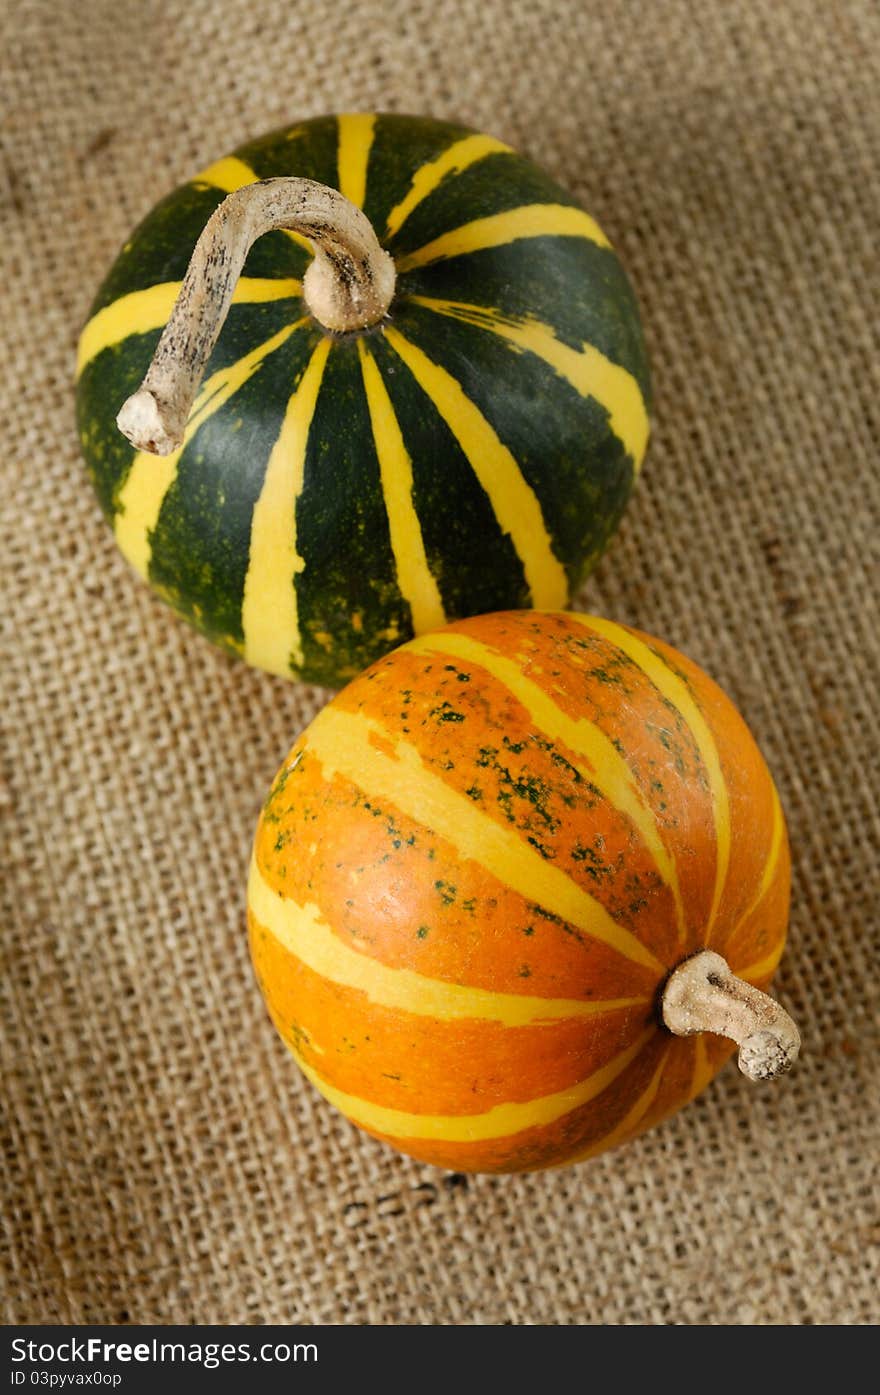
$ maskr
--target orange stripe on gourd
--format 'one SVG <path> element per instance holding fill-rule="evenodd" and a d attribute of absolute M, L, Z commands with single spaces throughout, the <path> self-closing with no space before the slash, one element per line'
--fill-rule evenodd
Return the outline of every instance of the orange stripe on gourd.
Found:
<path fill-rule="evenodd" d="M 687 940 L 676 866 L 661 838 L 656 820 L 635 782 L 624 754 L 612 740 L 578 711 L 563 711 L 559 685 L 542 673 L 530 674 L 516 659 L 510 659 L 496 647 L 468 635 L 448 631 L 410 641 L 408 652 L 429 656 L 446 671 L 450 658 L 455 668 L 465 667 L 459 677 L 474 681 L 483 689 L 492 679 L 504 686 L 523 708 L 531 729 L 528 742 L 548 754 L 556 765 L 566 761 L 571 772 L 593 786 L 624 823 L 630 838 L 639 841 L 650 864 L 672 898 L 679 946 Z"/>
<path fill-rule="evenodd" d="M 679 952 L 699 946 L 712 898 L 714 871 L 714 829 L 708 785 L 697 746 L 683 718 L 671 710 L 646 674 L 606 638 L 572 622 L 566 614 L 542 615 L 538 625 L 527 611 L 469 620 L 466 630 L 482 643 L 503 652 L 522 669 L 526 679 L 539 685 L 570 720 L 589 722 L 618 749 L 645 808 L 650 812 L 659 838 L 674 864 L 689 933 Z M 559 679 L 564 669 L 565 685 Z"/>
<path fill-rule="evenodd" d="M 660 1122 L 678 1109 L 684 1100 L 688 1099 L 693 1078 L 697 1038 L 671 1038 L 657 1092 L 640 1121 L 638 1132 L 645 1131 Z"/>
<path fill-rule="evenodd" d="M 686 1099 L 693 1099 L 705 1089 L 737 1049 L 735 1044 L 727 1038 L 704 1033 L 694 1037 L 694 1051 L 691 1077 L 688 1088 L 683 1092 L 679 1103 Z M 673 1103 L 672 1110 L 678 1106 Z"/>
<path fill-rule="evenodd" d="M 760 901 L 731 932 L 720 949 L 734 972 L 754 983 L 772 976 L 782 955 L 789 914 L 791 872 L 787 842 L 780 855 L 771 885 Z"/>
<path fill-rule="evenodd" d="M 613 1133 L 639 1096 L 648 1086 L 666 1049 L 668 1037 L 657 1031 L 623 1072 L 600 1094 L 548 1125 L 525 1129 L 501 1138 L 475 1142 L 439 1142 L 382 1134 L 372 1129 L 368 1131 L 420 1160 L 454 1170 L 485 1172 L 504 1172 L 541 1169 L 561 1163 L 594 1146 L 599 1150 L 605 1138 Z"/>
<path fill-rule="evenodd" d="M 384 1107 L 428 1115 L 478 1115 L 501 1103 L 529 1101 L 576 1085 L 643 1034 L 651 1018 L 652 1004 L 604 1013 L 600 1017 L 557 1021 L 541 1026 L 506 1026 L 493 1021 L 460 1019 L 445 1021 L 371 1003 L 365 993 L 331 982 L 311 970 L 250 915 L 251 952 L 274 1023 L 285 1041 L 334 1088 Z"/>
<path fill-rule="evenodd" d="M 567 1160 L 569 1164 L 582 1162 L 606 1150 L 615 1148 L 634 1137 L 645 1128 L 645 1120 L 651 1112 L 664 1078 L 668 1054 L 668 1048 L 662 1054 L 646 1086 L 636 1097 L 634 1102 L 612 1130 L 590 1144 Z M 553 1167 L 559 1167 L 558 1163 Z"/>
<path fill-rule="evenodd" d="M 535 850 L 546 863 L 584 889 L 624 928 L 666 964 L 675 958 L 678 941 L 675 903 L 630 818 L 620 812 L 589 778 L 588 762 L 561 741 L 551 741 L 537 728 L 525 706 L 499 678 L 466 662 L 409 645 L 397 653 L 393 670 L 379 668 L 371 685 L 368 715 L 384 730 L 394 731 L 400 720 L 401 691 L 407 693 L 408 735 L 426 768 L 494 824 L 518 835 L 525 855 Z M 336 704 L 341 710 L 358 711 L 358 698 L 342 692 Z"/>
<path fill-rule="evenodd" d="M 712 925 L 705 928 L 702 943 L 721 949 L 732 931 L 758 893 L 770 851 L 768 831 L 773 823 L 778 800 L 767 766 L 743 719 L 721 688 L 692 661 L 661 641 L 651 638 L 650 645 L 664 660 L 667 666 L 686 683 L 712 735 L 718 753 L 726 794 L 730 833 L 726 874 Z"/>
<path fill-rule="evenodd" d="M 769 830 L 778 801 L 767 767 L 742 718 L 719 687 L 696 664 L 664 643 L 635 631 L 622 632 L 636 642 L 628 646 L 634 654 L 647 645 L 656 662 L 664 665 L 676 684 L 683 686 L 703 725 L 704 737 L 691 745 L 697 756 L 696 765 L 681 767 L 682 748 L 671 744 L 665 782 L 679 782 L 680 797 L 675 806 L 682 849 L 708 891 L 707 875 L 716 857 L 716 830 L 726 826 L 724 872 L 719 886 L 713 869 L 710 904 L 700 915 L 692 914 L 691 923 L 695 936 L 694 949 L 708 942 L 721 949 L 759 891 L 770 849 Z M 720 810 L 707 799 L 699 800 L 699 790 L 707 787 L 707 772 L 698 747 L 705 751 L 711 741 L 723 784 L 724 808 Z M 677 710 L 686 730 L 692 730 L 688 708 L 683 705 Z M 628 753 L 635 748 L 637 733 L 628 733 L 625 742 Z M 656 728 L 664 743 L 671 741 L 671 732 Z M 608 642 L 613 628 L 603 621 L 603 634 Z M 675 707 L 668 703 L 664 707 L 674 722 Z M 589 631 L 590 619 L 582 622 Z M 678 866 L 686 866 L 682 856 Z M 652 682 L 650 670 L 645 676 Z"/>
<path fill-rule="evenodd" d="M 654 1072 L 641 1094 L 636 1097 L 631 1107 L 610 1133 L 595 1140 L 568 1162 L 581 1162 L 607 1149 L 618 1147 L 651 1128 L 677 1110 L 688 1097 L 694 1069 L 695 1046 L 693 1039 L 678 1039 L 665 1037 L 666 1044 Z"/>
<path fill-rule="evenodd" d="M 737 1050 L 737 1046 L 728 1038 L 707 1033 L 703 1036 L 708 1064 L 710 1082 Z"/>
<path fill-rule="evenodd" d="M 552 998 L 626 998 L 655 993 L 658 973 L 629 961 L 510 888 L 474 859 L 464 858 L 451 843 L 400 810 L 393 801 L 377 798 L 340 774 L 328 779 L 317 756 L 298 744 L 285 767 L 292 774 L 276 782 L 259 823 L 255 848 L 258 866 L 269 884 L 284 894 L 302 887 L 338 938 L 390 967 L 408 968 L 432 978 L 498 992 L 523 993 Z"/>
<path fill-rule="evenodd" d="M 565 1019 L 582 1019 L 619 1007 L 645 1006 L 646 998 L 596 999 L 543 997 L 523 992 L 505 993 L 429 977 L 411 968 L 390 968 L 360 947 L 346 944 L 323 918 L 319 908 L 305 896 L 301 901 L 278 893 L 264 879 L 255 861 L 251 864 L 248 888 L 248 905 L 257 922 L 266 927 L 295 956 L 328 980 L 363 992 L 372 1003 L 422 1016 L 448 1020 L 476 1019 L 499 1022 L 507 1026 L 544 1024 Z"/>
<path fill-rule="evenodd" d="M 722 953 L 737 974 L 751 977 L 752 970 L 767 960 L 772 973 L 781 955 L 784 944 L 784 928 L 788 922 L 791 876 L 790 848 L 779 800 L 775 796 L 776 822 L 770 825 L 768 838 L 763 849 L 759 875 L 743 888 L 744 910 L 738 910 L 732 924 L 724 926 L 712 947 Z"/>
<path fill-rule="evenodd" d="M 660 774 L 681 767 L 681 739 L 685 737 L 693 747 L 696 764 L 693 777 L 694 790 L 701 783 L 706 791 L 711 822 L 706 822 L 701 809 L 697 818 L 700 843 L 707 843 L 715 863 L 710 906 L 699 928 L 699 943 L 703 944 L 714 922 L 727 881 L 730 843 L 730 822 L 728 792 L 715 738 L 692 688 L 680 668 L 665 661 L 664 654 L 674 656 L 674 651 L 659 649 L 648 635 L 597 617 L 575 616 L 575 623 L 588 633 L 602 637 L 610 644 L 622 663 L 627 661 L 646 678 L 665 709 L 659 723 L 645 722 L 646 727 L 668 754 L 660 757 Z"/>
<path fill-rule="evenodd" d="M 610 1147 L 617 1147 L 662 1122 L 680 1109 L 683 1103 L 705 1089 L 736 1049 L 735 1045 L 725 1039 L 715 1038 L 711 1057 L 706 1049 L 708 1038 L 700 1036 L 691 1038 L 667 1038 L 668 1045 L 656 1077 L 650 1082 L 647 1093 L 650 1098 L 639 1098 L 626 1121 L 627 1127 L 618 1126 L 613 1135 L 604 1139 L 585 1153 L 585 1158 Z"/>
<path fill-rule="evenodd" d="M 462 860 L 474 860 L 487 872 L 518 891 L 560 922 L 568 922 L 586 945 L 597 941 L 615 952 L 623 961 L 649 968 L 662 977 L 666 969 L 647 945 L 605 909 L 601 902 L 513 827 L 507 827 L 473 806 L 468 797 L 450 786 L 426 764 L 415 745 L 402 738 L 392 743 L 381 726 L 363 712 L 351 712 L 333 704 L 323 710 L 308 729 L 308 747 L 324 765 L 328 778 L 338 773 L 364 787 L 451 842 Z"/>

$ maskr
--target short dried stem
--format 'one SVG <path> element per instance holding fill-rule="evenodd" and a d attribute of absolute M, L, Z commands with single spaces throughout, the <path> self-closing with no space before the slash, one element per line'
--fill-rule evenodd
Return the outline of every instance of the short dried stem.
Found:
<path fill-rule="evenodd" d="M 674 1034 L 685 1036 L 707 1031 L 731 1038 L 739 1045 L 738 1065 L 741 1071 L 753 1080 L 773 1079 L 789 1070 L 797 1057 L 800 1046 L 800 1035 L 792 1019 L 775 1000 L 733 974 L 724 958 L 709 950 L 698 953 L 678 966 L 667 981 L 662 998 L 662 1016 L 665 1024 Z"/>

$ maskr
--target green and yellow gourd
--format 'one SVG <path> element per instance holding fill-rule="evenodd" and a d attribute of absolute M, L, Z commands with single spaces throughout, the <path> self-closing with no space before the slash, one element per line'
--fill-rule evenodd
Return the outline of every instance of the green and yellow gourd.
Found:
<path fill-rule="evenodd" d="M 560 608 L 602 552 L 624 509 L 648 442 L 649 380 L 637 307 L 624 270 L 597 224 L 562 188 L 500 141 L 448 123 L 404 116 L 362 114 L 314 119 L 261 138 L 213 165 L 160 203 L 132 235 L 99 291 L 78 347 L 78 419 L 82 447 L 98 496 L 125 557 L 175 609 L 222 647 L 271 672 L 337 686 L 403 640 L 461 616 L 509 608 Z M 144 377 L 178 297 L 190 257 L 207 221 L 228 195 L 258 181 L 293 175 L 339 191 L 363 212 L 393 261 L 396 283 L 388 310 L 365 326 L 339 334 L 320 322 L 303 297 L 303 280 L 316 252 L 314 240 L 276 226 L 253 242 L 179 445 L 161 458 L 128 442 L 115 417 Z"/>

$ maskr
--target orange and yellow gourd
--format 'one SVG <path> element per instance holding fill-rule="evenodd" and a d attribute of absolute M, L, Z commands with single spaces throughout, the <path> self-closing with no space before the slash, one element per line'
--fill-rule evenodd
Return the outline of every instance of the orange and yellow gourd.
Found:
<path fill-rule="evenodd" d="M 623 1142 L 673 1112 L 703 1089 L 735 1048 L 717 1036 L 673 1037 L 660 1021 L 657 998 L 672 968 L 702 947 L 717 950 L 740 978 L 766 989 L 782 953 L 788 914 L 790 859 L 780 800 L 756 744 L 731 702 L 697 666 L 669 646 L 633 630 L 588 615 L 523 611 L 484 616 L 420 637 L 379 661 L 336 696 L 303 733 L 278 774 L 259 820 L 249 886 L 250 946 L 272 1020 L 309 1080 L 356 1124 L 417 1158 L 452 1169 L 493 1172 L 527 1170 L 577 1161 Z"/>

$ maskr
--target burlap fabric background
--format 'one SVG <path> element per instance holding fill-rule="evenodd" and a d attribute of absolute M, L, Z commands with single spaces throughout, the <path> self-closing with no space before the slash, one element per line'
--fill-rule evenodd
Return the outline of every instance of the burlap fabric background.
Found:
<path fill-rule="evenodd" d="M 78 5 L 7 0 L 3 45 L 2 403 L 5 547 L 6 908 L 4 912 L 4 1310 L 7 1321 L 463 1323 L 856 1323 L 877 1320 L 876 1063 L 877 784 L 878 242 L 880 179 L 880 11 L 867 0 L 717 0 L 703 4 L 576 0 L 335 1 L 322 7 L 291 0 L 90 0 Z M 580 603 L 668 638 L 714 673 L 746 715 L 780 784 L 794 847 L 793 931 L 776 989 L 805 1031 L 803 1062 L 777 1087 L 753 1088 L 730 1067 L 695 1105 L 627 1149 L 566 1173 L 464 1181 L 403 1159 L 349 1127 L 302 1079 L 268 1024 L 248 963 L 243 925 L 244 874 L 257 810 L 276 765 L 326 695 L 248 671 L 213 650 L 152 598 L 119 557 L 82 470 L 72 420 L 74 341 L 97 283 L 131 227 L 166 190 L 247 137 L 302 115 L 375 107 L 459 118 L 517 144 L 578 193 L 621 250 L 641 297 L 656 375 L 656 432 L 641 486 L 611 551 Z"/>

